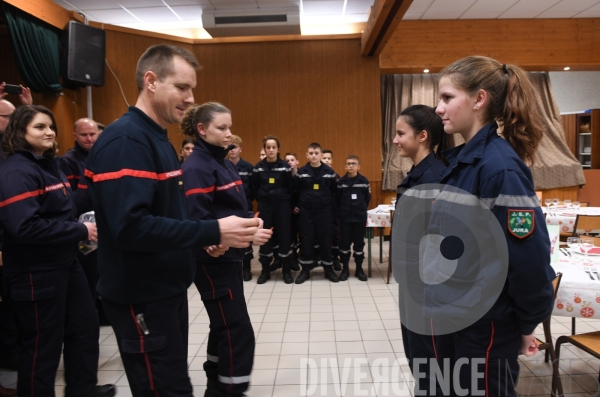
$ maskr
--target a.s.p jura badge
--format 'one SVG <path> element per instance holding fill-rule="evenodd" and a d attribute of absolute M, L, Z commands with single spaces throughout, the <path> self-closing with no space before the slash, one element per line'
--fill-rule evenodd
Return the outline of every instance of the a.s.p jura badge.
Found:
<path fill-rule="evenodd" d="M 508 209 L 508 222 L 507 226 L 510 233 L 516 237 L 522 239 L 527 237 L 532 234 L 535 226 L 534 214 L 534 210 L 518 210 Z"/>

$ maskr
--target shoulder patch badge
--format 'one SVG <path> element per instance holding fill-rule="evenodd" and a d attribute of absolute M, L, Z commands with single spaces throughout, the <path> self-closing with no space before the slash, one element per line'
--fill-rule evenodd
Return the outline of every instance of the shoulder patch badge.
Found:
<path fill-rule="evenodd" d="M 532 234 L 535 226 L 534 214 L 534 210 L 517 210 L 509 209 L 508 212 L 508 224 L 507 222 L 508 231 L 514 236 L 521 239 L 528 237 Z"/>

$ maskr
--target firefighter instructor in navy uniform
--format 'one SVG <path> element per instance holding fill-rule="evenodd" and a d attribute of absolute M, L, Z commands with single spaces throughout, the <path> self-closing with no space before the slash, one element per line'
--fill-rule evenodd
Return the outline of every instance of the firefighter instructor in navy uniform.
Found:
<path fill-rule="evenodd" d="M 184 112 L 194 101 L 193 90 L 196 85 L 196 71 L 200 66 L 193 54 L 183 48 L 167 45 L 156 45 L 147 49 L 138 62 L 136 74 L 139 95 L 135 106 L 104 130 L 89 154 L 85 176 L 95 212 L 100 239 L 98 249 L 99 291 L 106 314 L 115 331 L 121 356 L 133 396 L 193 396 L 193 389 L 187 372 L 188 315 L 187 289 L 193 281 L 196 267 L 192 249 L 205 247 L 214 253 L 225 252 L 229 247 L 246 248 L 253 240 L 260 223 L 259 219 L 245 219 L 233 216 L 217 220 L 189 220 L 187 212 L 181 169 L 176 152 L 169 140 L 166 129 L 168 125 L 181 122 Z"/>

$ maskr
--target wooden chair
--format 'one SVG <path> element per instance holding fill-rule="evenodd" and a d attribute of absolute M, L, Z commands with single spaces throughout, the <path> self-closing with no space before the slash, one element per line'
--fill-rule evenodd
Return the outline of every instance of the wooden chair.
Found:
<path fill-rule="evenodd" d="M 578 233 L 579 230 L 589 230 L 587 231 L 596 230 L 600 230 L 600 215 L 580 215 L 578 214 L 574 225 L 574 229 L 573 236 L 578 236 L 586 235 L 589 233 Z"/>
<path fill-rule="evenodd" d="M 563 394 L 562 385 L 559 375 L 558 356 L 555 351 L 551 331 L 551 315 L 543 322 L 544 340 L 536 338 L 540 351 L 545 350 L 545 360 L 546 364 L 550 358 L 553 370 L 552 387 L 552 392 L 557 390 L 560 396 Z M 554 301 L 555 301 L 562 277 L 562 273 L 558 272 L 556 278 L 552 281 L 554 292 Z"/>
<path fill-rule="evenodd" d="M 560 349 L 562 344 L 569 343 L 595 357 L 600 359 L 600 331 L 586 333 L 573 335 L 567 335 L 561 336 L 557 339 L 555 351 L 556 351 L 557 363 L 560 358 Z M 562 396 L 562 390 L 558 389 L 560 393 L 556 396 Z M 559 384 L 560 380 L 556 383 Z M 599 375 L 599 381 L 600 379 L 600 373 Z M 554 385 L 554 379 L 553 381 L 553 387 Z"/>
<path fill-rule="evenodd" d="M 589 204 L 591 203 L 587 202 L 580 202 L 580 207 L 589 207 Z"/>

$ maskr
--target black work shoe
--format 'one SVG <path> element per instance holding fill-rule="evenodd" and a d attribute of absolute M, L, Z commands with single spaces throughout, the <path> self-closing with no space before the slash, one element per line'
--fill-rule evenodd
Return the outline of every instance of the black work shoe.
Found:
<path fill-rule="evenodd" d="M 268 270 L 272 272 L 277 270 L 281 268 L 282 268 L 282 263 L 280 259 L 278 258 L 276 258 L 270 266 Z"/>
<path fill-rule="evenodd" d="M 324 272 L 325 278 L 329 280 L 334 283 L 336 283 L 340 281 L 337 275 L 334 271 L 332 266 L 330 265 L 324 265 L 323 268 L 324 268 Z"/>
<path fill-rule="evenodd" d="M 303 268 L 299 276 L 296 278 L 295 283 L 296 284 L 301 284 L 310 279 L 310 270 L 307 268 Z"/>
<path fill-rule="evenodd" d="M 290 271 L 290 265 L 283 265 L 283 272 L 282 270 L 283 278 L 283 282 L 287 284 L 290 284 L 294 282 L 294 277 L 292 277 L 292 273 Z"/>
<path fill-rule="evenodd" d="M 301 269 L 299 265 L 297 257 L 293 259 L 290 265 L 290 269 L 294 271 L 300 271 Z"/>
<path fill-rule="evenodd" d="M 362 268 L 363 267 L 357 267 L 355 273 L 355 277 L 357 278 L 361 281 L 367 281 L 367 276 L 364 272 Z"/>
<path fill-rule="evenodd" d="M 248 281 L 252 280 L 252 275 L 250 270 L 245 268 L 243 270 L 243 281 Z"/>
<path fill-rule="evenodd" d="M 263 284 L 267 282 L 270 278 L 270 274 L 269 271 L 267 271 L 263 270 L 258 278 L 257 283 L 258 284 Z"/>
<path fill-rule="evenodd" d="M 344 265 L 344 266 L 339 276 L 339 280 L 341 281 L 345 281 L 348 280 L 349 276 L 349 269 L 348 265 Z"/>
<path fill-rule="evenodd" d="M 333 268 L 335 271 L 339 271 L 343 269 L 342 268 L 339 259 L 337 257 L 333 257 Z"/>
<path fill-rule="evenodd" d="M 111 397 L 115 396 L 116 392 L 116 387 L 112 384 L 107 384 L 105 385 L 101 385 L 95 386 L 93 390 L 91 392 L 84 395 L 78 396 L 76 397 Z"/>

